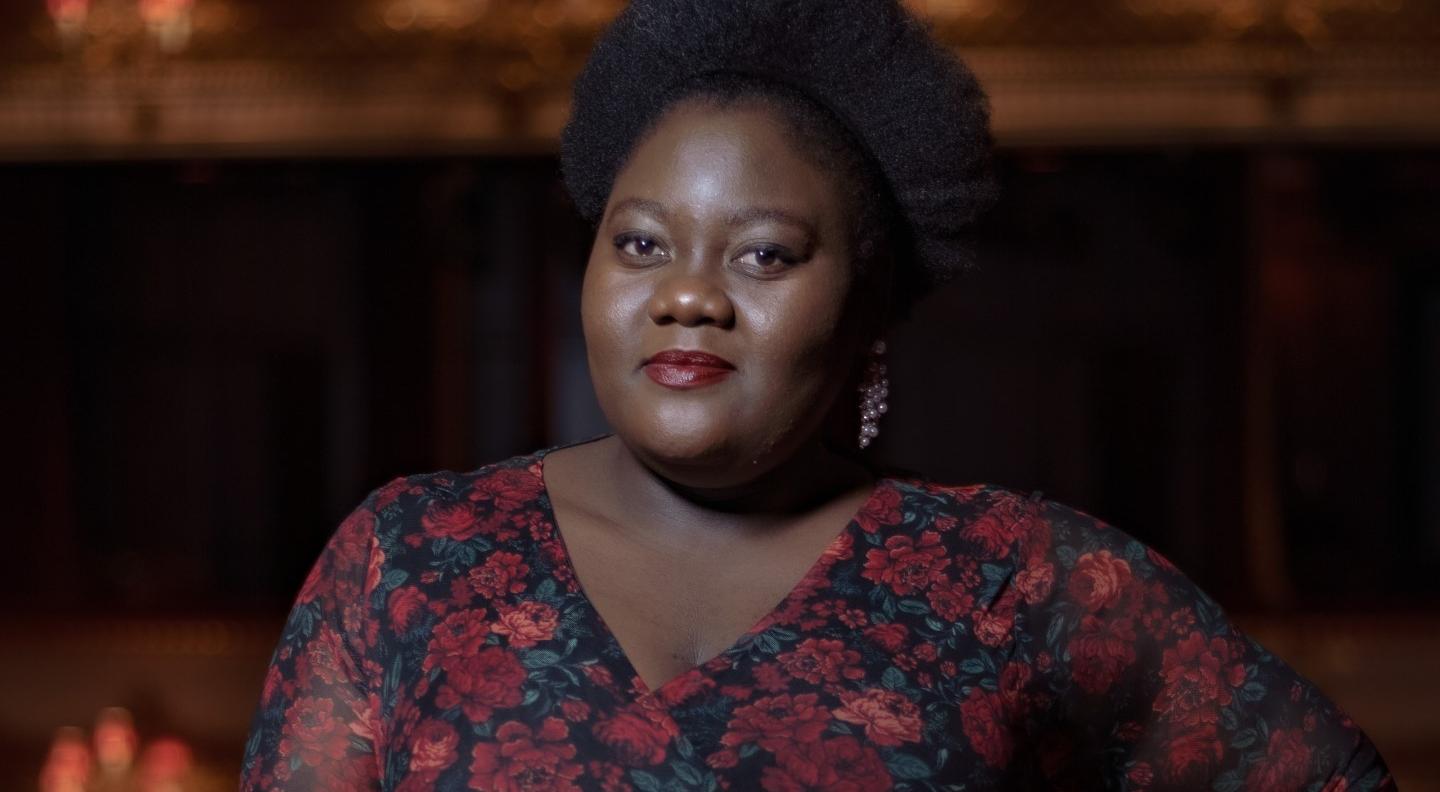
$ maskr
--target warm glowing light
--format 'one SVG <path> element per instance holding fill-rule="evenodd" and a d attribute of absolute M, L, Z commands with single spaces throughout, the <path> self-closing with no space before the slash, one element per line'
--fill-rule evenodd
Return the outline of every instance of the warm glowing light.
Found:
<path fill-rule="evenodd" d="M 193 766 L 193 758 L 191 750 L 187 744 L 177 738 L 159 738 L 148 744 L 140 759 L 136 778 L 138 792 L 182 792 Z"/>
<path fill-rule="evenodd" d="M 84 792 L 89 783 L 93 764 L 92 756 L 83 731 L 73 727 L 65 727 L 57 731 L 39 778 L 39 792 Z"/>
<path fill-rule="evenodd" d="M 988 18 L 998 10 L 1003 0 L 907 0 L 907 4 L 917 13 L 941 21 Z M 1019 4 L 1018 0 L 1010 0 L 1009 5 L 1014 6 Z"/>
<path fill-rule="evenodd" d="M 192 29 L 192 11 L 195 0 L 139 0 L 138 9 L 141 18 L 152 36 L 163 51 L 174 53 L 182 50 L 188 45 Z"/>
<path fill-rule="evenodd" d="M 1328 32 L 1326 16 L 1345 11 L 1376 11 L 1392 14 L 1400 9 L 1405 0 L 1128 0 L 1127 5 L 1134 11 L 1141 14 L 1202 15 L 1211 17 L 1219 34 L 1234 36 L 1269 23 L 1276 24 L 1297 34 L 1307 40 L 1322 39 Z"/>
<path fill-rule="evenodd" d="M 390 0 L 381 7 L 380 15 L 387 27 L 399 32 L 412 29 L 431 30 L 446 28 L 462 28 L 476 24 L 484 15 L 489 5 L 488 0 Z"/>
<path fill-rule="evenodd" d="M 83 39 L 90 6 L 89 0 L 47 0 L 47 7 L 63 42 L 69 45 Z"/>
<path fill-rule="evenodd" d="M 126 773 L 133 764 L 138 744 L 138 737 L 131 714 L 127 710 L 118 707 L 110 707 L 99 712 L 94 730 L 94 748 L 96 763 L 101 773 L 108 774 Z"/>

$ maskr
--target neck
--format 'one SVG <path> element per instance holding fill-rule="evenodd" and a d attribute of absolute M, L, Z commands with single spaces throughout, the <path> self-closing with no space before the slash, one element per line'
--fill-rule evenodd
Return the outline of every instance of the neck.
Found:
<path fill-rule="evenodd" d="M 681 525 L 699 530 L 772 528 L 805 515 L 844 494 L 871 484 L 871 474 L 862 466 L 827 449 L 818 439 L 803 446 L 781 463 L 755 479 L 738 486 L 719 488 L 704 488 L 682 485 L 648 465 L 617 437 L 610 438 L 607 469 L 616 498 L 625 502 L 628 513 L 642 515 L 646 525 L 663 525 L 669 533 Z"/>

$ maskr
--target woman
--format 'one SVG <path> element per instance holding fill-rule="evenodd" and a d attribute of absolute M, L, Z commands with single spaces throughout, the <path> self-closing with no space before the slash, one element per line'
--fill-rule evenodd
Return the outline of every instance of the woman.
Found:
<path fill-rule="evenodd" d="M 1038 788 L 1377 789 L 1394 786 L 1373 746 L 1320 692 L 1234 628 L 1215 605 L 1160 556 L 1118 531 L 1062 505 L 991 486 L 954 487 L 871 474 L 862 457 L 885 410 L 884 331 L 923 292 L 966 263 L 962 232 L 990 198 L 985 102 L 972 77 L 891 0 L 851 0 L 840 14 L 831 0 L 636 0 L 601 41 L 579 82 L 562 155 L 568 187 L 597 230 L 583 289 L 582 312 L 592 378 L 614 435 L 481 468 L 399 479 L 373 493 L 339 529 L 302 589 L 269 672 L 247 752 L 242 789 L 827 790 Z"/>

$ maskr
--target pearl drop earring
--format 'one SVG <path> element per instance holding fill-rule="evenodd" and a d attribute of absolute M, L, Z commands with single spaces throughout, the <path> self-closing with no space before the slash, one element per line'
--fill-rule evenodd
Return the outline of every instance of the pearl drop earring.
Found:
<path fill-rule="evenodd" d="M 871 353 L 859 391 L 861 395 L 860 413 L 861 421 L 858 444 L 861 449 L 867 448 L 879 434 L 878 420 L 888 412 L 889 382 L 887 376 L 887 368 L 882 359 L 887 350 L 885 342 L 878 339 L 872 347 Z"/>

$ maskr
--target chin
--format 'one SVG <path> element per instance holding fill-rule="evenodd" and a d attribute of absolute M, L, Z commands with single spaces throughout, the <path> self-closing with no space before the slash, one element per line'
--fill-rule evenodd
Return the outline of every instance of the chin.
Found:
<path fill-rule="evenodd" d="M 622 439 L 644 463 L 663 478 L 687 488 L 714 490 L 738 489 L 753 483 L 774 469 L 784 458 L 786 451 L 772 440 L 755 437 L 764 433 L 746 433 L 731 422 L 718 422 L 711 426 L 695 426 L 685 430 L 675 426 L 648 426 L 635 433 L 620 432 Z"/>

